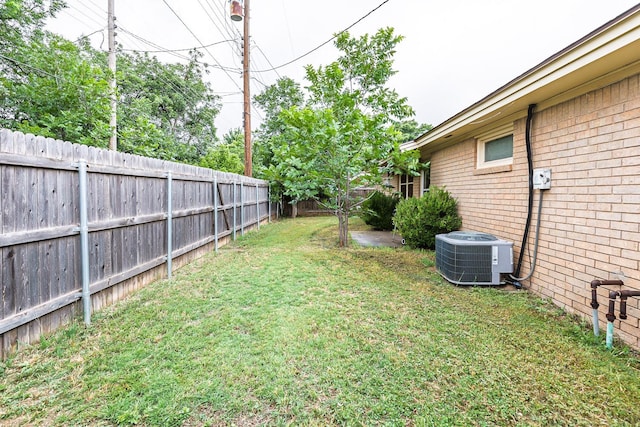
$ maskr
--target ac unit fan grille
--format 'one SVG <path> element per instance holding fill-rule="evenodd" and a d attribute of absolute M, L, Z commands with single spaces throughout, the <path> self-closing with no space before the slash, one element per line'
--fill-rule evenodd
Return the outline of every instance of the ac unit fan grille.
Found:
<path fill-rule="evenodd" d="M 449 280 L 462 283 L 488 283 L 492 281 L 492 246 L 462 246 L 448 243 L 441 240 L 436 240 L 436 264 L 442 275 Z"/>

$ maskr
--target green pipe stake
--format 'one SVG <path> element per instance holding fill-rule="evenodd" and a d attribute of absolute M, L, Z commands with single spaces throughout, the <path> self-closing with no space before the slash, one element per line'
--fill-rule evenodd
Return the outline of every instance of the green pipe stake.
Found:
<path fill-rule="evenodd" d="M 606 345 L 607 349 L 612 349 L 613 345 L 614 326 L 613 322 L 608 322 L 607 327 L 606 341 Z"/>

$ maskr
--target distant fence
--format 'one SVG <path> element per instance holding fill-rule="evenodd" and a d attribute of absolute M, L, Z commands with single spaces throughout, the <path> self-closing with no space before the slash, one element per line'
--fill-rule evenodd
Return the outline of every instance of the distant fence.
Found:
<path fill-rule="evenodd" d="M 183 264 L 209 250 L 213 250 L 251 228 L 260 228 L 260 223 L 271 219 L 268 182 L 237 175 L 120 153 L 0 129 L 0 360 L 18 345 L 31 343 L 83 312 L 87 324 L 92 311 L 114 302 L 151 281 L 171 275 L 172 268 Z"/>
<path fill-rule="evenodd" d="M 310 200 L 298 201 L 296 208 L 296 216 L 306 217 L 311 216 L 335 215 L 335 209 L 328 209 L 315 199 L 308 199 Z M 373 188 L 358 188 L 349 192 L 353 198 L 360 199 L 366 197 L 376 190 Z M 288 216 L 292 216 L 292 208 L 290 204 L 286 204 L 283 215 Z"/>

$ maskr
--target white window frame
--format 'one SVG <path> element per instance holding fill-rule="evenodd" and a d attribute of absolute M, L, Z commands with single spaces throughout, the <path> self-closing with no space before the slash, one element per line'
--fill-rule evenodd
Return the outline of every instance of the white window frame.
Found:
<path fill-rule="evenodd" d="M 407 199 L 413 197 L 413 194 L 415 182 L 414 177 L 408 174 L 401 174 L 403 175 L 398 175 L 399 191 L 403 198 Z M 407 182 L 403 184 L 403 177 L 407 177 Z"/>
<path fill-rule="evenodd" d="M 427 174 L 431 172 L 428 170 L 423 170 L 421 173 L 420 185 L 421 191 L 421 195 L 423 195 L 429 191 L 429 187 L 425 189 L 425 183 Z"/>
<path fill-rule="evenodd" d="M 477 169 L 489 168 L 499 166 L 513 165 L 513 156 L 501 159 L 490 161 L 485 161 L 485 144 L 510 135 L 514 135 L 513 124 L 508 124 L 492 130 L 486 133 L 481 134 L 476 137 L 477 143 Z"/>

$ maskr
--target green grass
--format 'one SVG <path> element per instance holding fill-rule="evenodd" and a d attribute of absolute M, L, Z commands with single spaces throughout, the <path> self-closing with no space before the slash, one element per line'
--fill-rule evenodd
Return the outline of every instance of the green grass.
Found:
<path fill-rule="evenodd" d="M 156 426 L 283 425 L 550 426 L 628 426 L 640 424 L 640 361 L 617 343 L 615 352 L 607 351 L 602 340 L 593 338 L 588 327 L 544 301 L 523 292 L 508 292 L 498 289 L 453 287 L 434 273 L 433 252 L 353 247 L 348 250 L 336 249 L 337 224 L 331 217 L 277 222 L 175 272 L 173 280 L 156 282 L 124 301 L 95 315 L 91 328 L 76 323 L 0 364 L 0 425 L 141 425 Z"/>

